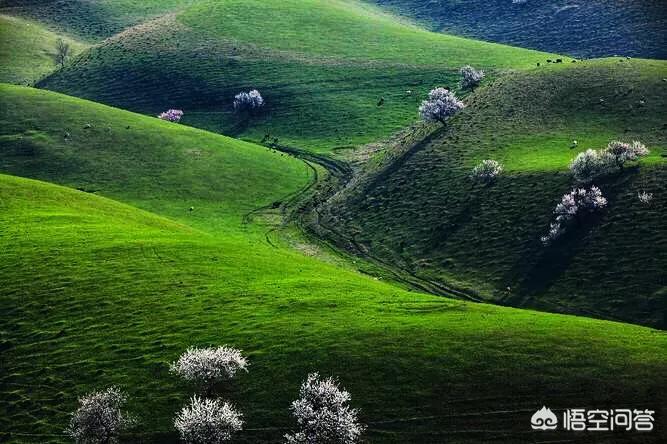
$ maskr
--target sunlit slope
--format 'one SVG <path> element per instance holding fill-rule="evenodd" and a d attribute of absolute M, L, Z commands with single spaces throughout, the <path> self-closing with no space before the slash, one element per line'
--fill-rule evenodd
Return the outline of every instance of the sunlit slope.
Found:
<path fill-rule="evenodd" d="M 154 114 L 171 107 L 184 109 L 186 123 L 231 135 L 246 137 L 256 141 L 264 139 L 321 151 L 372 141 L 389 135 L 415 119 L 417 106 L 428 90 L 437 85 L 457 86 L 459 66 L 469 63 L 488 70 L 491 77 L 498 70 L 531 68 L 554 55 L 443 35 L 405 24 L 373 7 L 353 1 L 293 0 L 285 1 L 214 1 L 206 0 L 123 32 L 89 51 L 64 70 L 40 83 L 42 87 L 144 113 Z M 234 114 L 232 104 L 235 93 L 251 88 L 258 88 L 268 102 L 263 114 L 249 118 Z"/>
<path fill-rule="evenodd" d="M 55 57 L 57 39 L 62 38 L 70 45 L 73 55 L 82 51 L 86 46 L 70 38 L 49 31 L 36 22 L 0 14 L 0 82 L 6 82 L 18 84 L 31 84 L 57 68 Z"/>
<path fill-rule="evenodd" d="M 195 225 L 213 229 L 225 228 L 222 224 L 231 222 L 239 224 L 244 214 L 262 206 L 270 205 L 298 191 L 309 183 L 312 174 L 305 164 L 298 160 L 258 146 L 173 123 L 166 122 L 51 92 L 2 84 L 0 93 L 0 170 L 7 173 L 50 181 L 111 197 L 120 197 L 143 208 L 190 221 Z"/>
<path fill-rule="evenodd" d="M 662 0 L 592 0 L 576 2 L 565 0 L 535 0 L 519 1 L 497 0 L 433 0 L 429 1 L 415 0 L 368 0 L 369 3 L 375 3 L 422 21 L 436 30 L 491 41 L 585 57 L 597 57 L 619 55 L 666 59 L 667 55 L 667 10 Z"/>
<path fill-rule="evenodd" d="M 489 439 L 508 429 L 506 443 L 522 438 L 528 416 L 548 398 L 551 408 L 603 404 L 648 406 L 664 404 L 662 376 L 667 362 L 667 337 L 658 331 L 626 325 L 466 303 L 412 293 L 266 243 L 262 226 L 241 221 L 247 210 L 282 200 L 311 179 L 300 162 L 258 147 L 49 92 L 2 86 L 2 128 L 0 170 L 86 189 L 88 193 L 0 175 L 0 314 L 3 354 L 0 388 L 0 430 L 9 442 L 62 442 L 62 431 L 79 394 L 111 384 L 120 384 L 132 395 L 131 407 L 143 424 L 129 441 L 176 442 L 172 419 L 192 390 L 167 373 L 168 363 L 190 344 L 233 344 L 244 349 L 251 359 L 251 370 L 224 392 L 245 414 L 248 431 L 240 435 L 240 442 L 276 442 L 292 423 L 288 408 L 304 375 L 313 370 L 340 376 L 370 429 L 367 435 L 372 442 L 468 441 Z M 179 221 L 170 221 L 94 195 L 112 196 Z M 201 149 L 201 162 L 188 159 L 192 148 Z"/>
<path fill-rule="evenodd" d="M 665 281 L 667 234 L 664 228 L 666 202 L 667 108 L 667 62 L 615 59 L 558 67 L 546 67 L 530 74 L 513 74 L 477 91 L 468 102 L 468 108 L 423 147 L 371 180 L 344 205 L 333 207 L 331 219 L 374 254 L 399 264 L 418 275 L 444 281 L 498 303 L 618 319 L 665 327 Z M 600 220 L 585 226 L 548 248 L 541 245 L 540 237 L 546 233 L 553 210 L 562 195 L 574 186 L 567 166 L 577 152 L 590 148 L 603 148 L 611 140 L 642 140 L 652 151 L 650 157 L 599 184 L 610 203 Z M 490 187 L 473 186 L 468 174 L 482 159 L 496 159 L 505 165 L 505 173 Z M 649 205 L 642 204 L 636 195 L 643 190 L 655 196 Z M 574 139 L 578 141 L 577 149 L 571 148 Z"/>
<path fill-rule="evenodd" d="M 87 41 L 99 41 L 145 20 L 184 7 L 197 1 L 195 0 L 68 0 L 0 0 L 0 12 L 34 19 L 47 24 L 52 28 L 78 36 Z"/>
<path fill-rule="evenodd" d="M 62 431 L 80 394 L 112 384 L 122 385 L 131 395 L 130 407 L 142 424 L 126 441 L 155 443 L 176 442 L 171 420 L 193 390 L 168 373 L 168 363 L 190 344 L 233 344 L 250 356 L 251 370 L 226 388 L 224 396 L 244 412 L 248 430 L 241 434 L 238 442 L 276 442 L 292 424 L 288 409 L 303 376 L 313 370 L 336 375 L 353 394 L 353 405 L 362 409 L 361 419 L 370 426 L 366 436 L 371 442 L 475 441 L 493 439 L 510 443 L 525 438 L 525 426 L 534 410 L 547 400 L 552 409 L 578 405 L 623 405 L 657 408 L 664 403 L 664 370 L 667 365 L 667 338 L 663 333 L 628 325 L 465 303 L 407 292 L 257 241 L 253 246 L 224 232 L 211 235 L 93 195 L 39 182 L 0 175 L 0 315 L 3 356 L 0 380 L 0 428 L 4 442 L 65 442 Z M 610 440 L 612 435 L 599 434 L 595 438 Z"/>

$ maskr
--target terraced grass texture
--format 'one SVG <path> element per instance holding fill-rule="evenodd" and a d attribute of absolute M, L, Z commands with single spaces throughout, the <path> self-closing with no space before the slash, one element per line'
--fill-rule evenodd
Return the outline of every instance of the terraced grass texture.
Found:
<path fill-rule="evenodd" d="M 610 0 L 571 1 L 567 0 L 520 0 L 516 1 L 496 0 L 432 0 L 427 2 L 418 0 L 370 0 L 369 2 L 381 5 L 429 24 L 435 30 L 447 33 L 580 57 L 601 57 L 619 55 L 663 59 L 667 58 L 667 11 L 662 0 L 640 0 L 636 1 Z"/>
<path fill-rule="evenodd" d="M 97 42 L 109 37 L 129 27 L 140 23 L 148 19 L 179 9 L 192 3 L 197 0 L 97 0 L 93 1 L 83 0 L 0 0 L 0 12 L 16 16 L 28 18 L 47 24 L 50 28 L 73 35 L 87 42 Z"/>
<path fill-rule="evenodd" d="M 256 141 L 271 141 L 317 151 L 348 147 L 386 137 L 415 119 L 419 102 L 432 86 L 457 84 L 459 67 L 468 63 L 488 70 L 492 77 L 497 70 L 530 68 L 555 56 L 534 51 L 464 39 L 430 32 L 404 23 L 374 7 L 349 0 L 219 1 L 204 0 L 124 31 L 88 51 L 67 67 L 40 83 L 41 87 L 151 115 L 173 108 L 184 109 L 186 124 Z M 232 103 L 236 93 L 257 88 L 267 101 L 262 114 L 253 116 L 234 114 Z"/>
<path fill-rule="evenodd" d="M 339 376 L 369 428 L 366 436 L 370 442 L 481 441 L 516 442 L 520 440 L 560 436 L 527 432 L 531 414 L 545 402 L 555 409 L 577 406 L 619 405 L 658 409 L 665 404 L 664 370 L 667 365 L 667 337 L 661 332 L 636 326 L 461 302 L 407 291 L 265 242 L 263 226 L 242 222 L 247 209 L 278 201 L 303 187 L 311 177 L 297 160 L 240 142 L 48 92 L 3 85 L 0 171 L 44 178 L 89 192 L 0 174 L 0 315 L 2 354 L 0 377 L 0 428 L 4 442 L 64 442 L 63 430 L 80 394 L 116 383 L 131 395 L 130 408 L 143 425 L 124 437 L 127 441 L 177 442 L 171 420 L 193 390 L 168 372 L 168 365 L 189 345 L 229 344 L 242 348 L 251 360 L 250 372 L 220 391 L 246 415 L 246 428 L 238 442 L 275 442 L 294 425 L 287 409 L 303 378 L 310 371 Z M 662 430 L 650 435 L 622 435 L 630 442 L 662 439 Z M 196 146 L 207 161 L 189 162 L 185 156 Z M 221 191 L 257 172 L 262 172 L 232 193 Z M 613 441 L 618 435 L 596 434 L 587 441 Z M 98 194 L 133 203 L 143 211 L 102 197 Z M 216 175 L 210 175 L 209 164 L 215 165 Z M 193 212 L 184 207 L 195 201 Z M 70 142 L 61 141 L 66 130 Z"/>
<path fill-rule="evenodd" d="M 663 62 L 617 59 L 546 67 L 537 72 L 510 75 L 477 91 L 468 101 L 468 107 L 447 125 L 388 168 L 373 175 L 352 193 L 346 203 L 331 208 L 330 223 L 342 232 L 352 233 L 356 243 L 380 258 L 402 266 L 419 276 L 444 282 L 496 303 L 615 319 L 665 327 L 665 272 L 667 260 L 664 224 L 667 134 L 665 124 L 667 104 L 667 65 Z M 652 155 L 620 173 L 597 183 L 610 203 L 599 219 L 579 228 L 547 248 L 541 244 L 540 237 L 547 232 L 552 212 L 562 195 L 575 187 L 567 166 L 580 150 L 601 148 L 614 139 L 642 141 L 650 147 Z M 472 168 L 484 159 L 493 159 L 503 163 L 505 171 L 492 186 L 477 185 L 469 178 Z M 653 201 L 646 205 L 637 198 L 640 192 L 653 193 Z"/>

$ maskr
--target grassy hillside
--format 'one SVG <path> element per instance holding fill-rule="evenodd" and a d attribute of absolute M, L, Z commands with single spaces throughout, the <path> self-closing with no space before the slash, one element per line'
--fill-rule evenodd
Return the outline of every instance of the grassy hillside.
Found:
<path fill-rule="evenodd" d="M 667 107 L 667 62 L 610 59 L 562 66 L 550 66 L 531 73 L 513 74 L 477 91 L 468 101 L 468 107 L 445 129 L 435 133 L 386 170 L 372 175 L 342 204 L 331 208 L 331 223 L 354 235 L 356 242 L 379 257 L 401 265 L 419 276 L 446 282 L 497 303 L 619 319 L 665 327 L 664 271 L 667 261 L 664 224 L 667 142 L 666 111 Z M 569 161 L 581 150 L 604 147 L 612 139 L 644 141 L 653 153 L 639 164 L 599 184 L 611 203 L 598 222 L 588 225 L 547 249 L 538 240 L 547 231 L 552 211 L 562 195 L 574 186 L 568 170 Z M 474 186 L 468 176 L 478 161 L 491 158 L 505 164 L 505 174 L 491 187 Z M 654 200 L 649 206 L 638 202 L 638 191 L 654 193 Z M 571 149 L 573 139 L 579 142 L 577 149 Z"/>
<path fill-rule="evenodd" d="M 0 171 L 86 188 L 88 193 L 0 174 L 0 315 L 2 354 L 0 377 L 0 428 L 4 442 L 58 442 L 79 394 L 111 384 L 121 384 L 131 394 L 131 407 L 143 424 L 130 441 L 175 442 L 170 421 L 192 391 L 168 373 L 168 363 L 190 344 L 234 344 L 250 355 L 251 369 L 224 391 L 246 415 L 248 430 L 241 434 L 239 442 L 274 442 L 293 425 L 287 408 L 305 374 L 314 370 L 340 376 L 368 428 L 370 442 L 480 441 L 516 442 L 534 437 L 525 431 L 531 414 L 545 402 L 552 408 L 618 406 L 656 409 L 665 404 L 664 370 L 667 365 L 667 336 L 661 332 L 629 325 L 461 302 L 413 293 L 266 243 L 262 227 L 241 221 L 250 208 L 272 203 L 301 188 L 310 178 L 298 161 L 248 144 L 43 91 L 2 86 Z M 175 222 L 95 195 L 100 193 L 173 218 Z M 658 435 L 627 435 L 629 441 L 661 440 Z M 616 438 L 598 433 L 586 440 L 605 442 Z M 228 189 L 244 179 L 243 192 Z M 198 161 L 190 158 L 193 149 L 200 150 Z M 194 201 L 193 213 L 185 210 Z"/>
<path fill-rule="evenodd" d="M 598 57 L 620 55 L 667 59 L 667 36 L 664 31 L 667 21 L 667 10 L 663 0 L 640 0 L 636 1 L 614 0 L 594 0 L 574 2 L 567 0 L 530 0 L 513 2 L 508 0 L 432 0 L 427 2 L 419 0 L 367 0 L 430 24 L 434 30 L 491 41 L 582 57 Z"/>
<path fill-rule="evenodd" d="M 68 37 L 51 32 L 38 23 L 0 14 L 0 82 L 5 82 L 19 84 L 31 84 L 56 69 L 55 54 L 56 41 L 61 38 L 70 44 L 73 55 L 81 52 L 86 46 Z"/>
<path fill-rule="evenodd" d="M 192 225 L 214 230 L 223 229 L 227 219 L 237 223 L 245 213 L 293 193 L 309 183 L 312 173 L 303 163 L 293 158 L 251 144 L 187 127 L 40 90 L 3 85 L 0 89 L 2 100 L 0 139 L 3 149 L 0 158 L 0 169 L 5 172 L 59 183 L 74 188 L 118 198 L 141 207 L 178 218 L 186 218 Z"/>
<path fill-rule="evenodd" d="M 41 87 L 152 115 L 174 106 L 185 111 L 184 123 L 255 141 L 278 138 L 280 143 L 321 151 L 369 142 L 389 135 L 415 119 L 418 104 L 428 90 L 437 85 L 457 85 L 459 67 L 468 63 L 487 69 L 492 77 L 500 70 L 530 68 L 553 55 L 437 34 L 403 23 L 373 7 L 352 0 L 224 1 L 201 0 L 175 14 L 170 14 L 128 30 L 91 49 L 68 67 L 40 83 Z M 250 119 L 233 113 L 232 101 L 236 93 L 258 87 L 267 101 L 265 113 Z"/>
<path fill-rule="evenodd" d="M 0 12 L 8 14 L 31 18 L 48 24 L 52 28 L 76 35 L 87 41 L 97 41 L 111 36 L 130 26 L 135 25 L 147 19 L 187 6 L 197 0 L 94 0 L 0 0 Z"/>

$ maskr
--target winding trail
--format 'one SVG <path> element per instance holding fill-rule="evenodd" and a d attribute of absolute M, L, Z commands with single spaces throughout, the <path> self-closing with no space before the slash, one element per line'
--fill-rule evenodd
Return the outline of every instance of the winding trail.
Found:
<path fill-rule="evenodd" d="M 327 222 L 327 218 L 322 217 L 322 210 L 330 199 L 339 192 L 347 187 L 355 176 L 355 171 L 347 162 L 295 147 L 273 144 L 273 148 L 298 158 L 312 167 L 315 178 L 312 183 L 283 204 L 286 221 L 294 221 L 303 233 L 314 243 L 323 243 L 343 255 L 356 257 L 364 260 L 387 273 L 393 280 L 410 288 L 436 295 L 476 302 L 486 302 L 475 295 L 452 287 L 442 282 L 425 279 L 416 275 L 372 254 L 351 236 Z M 415 153 L 423 148 L 441 132 L 437 131 L 426 138 L 419 141 L 403 154 L 397 161 L 390 163 L 384 171 L 374 178 L 373 184 L 378 183 L 388 174 L 398 168 Z M 316 163 L 328 172 L 327 177 L 321 177 L 311 163 Z M 267 232 L 267 241 L 271 243 L 269 237 Z"/>
<path fill-rule="evenodd" d="M 285 223 L 294 222 L 300 230 L 313 244 L 324 244 L 340 255 L 364 260 L 386 273 L 390 280 L 411 289 L 435 295 L 474 302 L 519 308 L 526 308 L 500 300 L 486 300 L 471 292 L 453 287 L 444 282 L 428 279 L 415 274 L 375 255 L 357 241 L 354 237 L 332 223 L 323 214 L 330 200 L 338 193 L 344 190 L 363 173 L 356 170 L 348 162 L 299 148 L 273 144 L 273 148 L 298 158 L 305 162 L 313 170 L 314 179 L 308 186 L 286 199 L 281 206 Z M 369 182 L 362 184 L 365 191 L 377 186 L 418 152 L 442 134 L 446 129 L 440 128 L 413 142 L 405 151 L 374 174 L 369 175 Z M 553 301 L 543 300 L 542 302 L 552 307 L 551 312 L 589 316 L 595 318 L 619 322 L 626 322 L 621 319 L 592 310 L 575 309 Z M 323 178 L 312 164 L 317 164 L 326 170 L 328 174 Z M 267 234 L 267 241 L 272 245 L 269 234 L 279 229 L 274 227 Z"/>

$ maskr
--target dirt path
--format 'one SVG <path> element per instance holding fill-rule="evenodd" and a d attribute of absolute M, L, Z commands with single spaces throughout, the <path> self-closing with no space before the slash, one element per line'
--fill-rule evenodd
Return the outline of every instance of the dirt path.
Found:
<path fill-rule="evenodd" d="M 278 145 L 272 145 L 273 148 L 294 156 L 308 163 L 316 163 L 328 171 L 327 177 L 320 177 L 315 169 L 315 181 L 283 206 L 286 221 L 293 221 L 312 242 L 324 244 L 345 256 L 360 258 L 378 268 L 391 280 L 413 289 L 436 295 L 477 302 L 485 302 L 475 295 L 449 286 L 441 282 L 422 278 L 372 254 L 367 248 L 360 244 L 350 235 L 329 222 L 329 218 L 322 216 L 330 200 L 346 189 L 363 172 L 354 168 L 348 162 L 294 147 Z M 375 175 L 370 186 L 375 185 L 413 155 L 427 145 L 429 141 L 441 132 L 437 131 L 425 139 L 420 140 L 406 151 L 396 160 L 387 164 L 385 169 Z"/>

